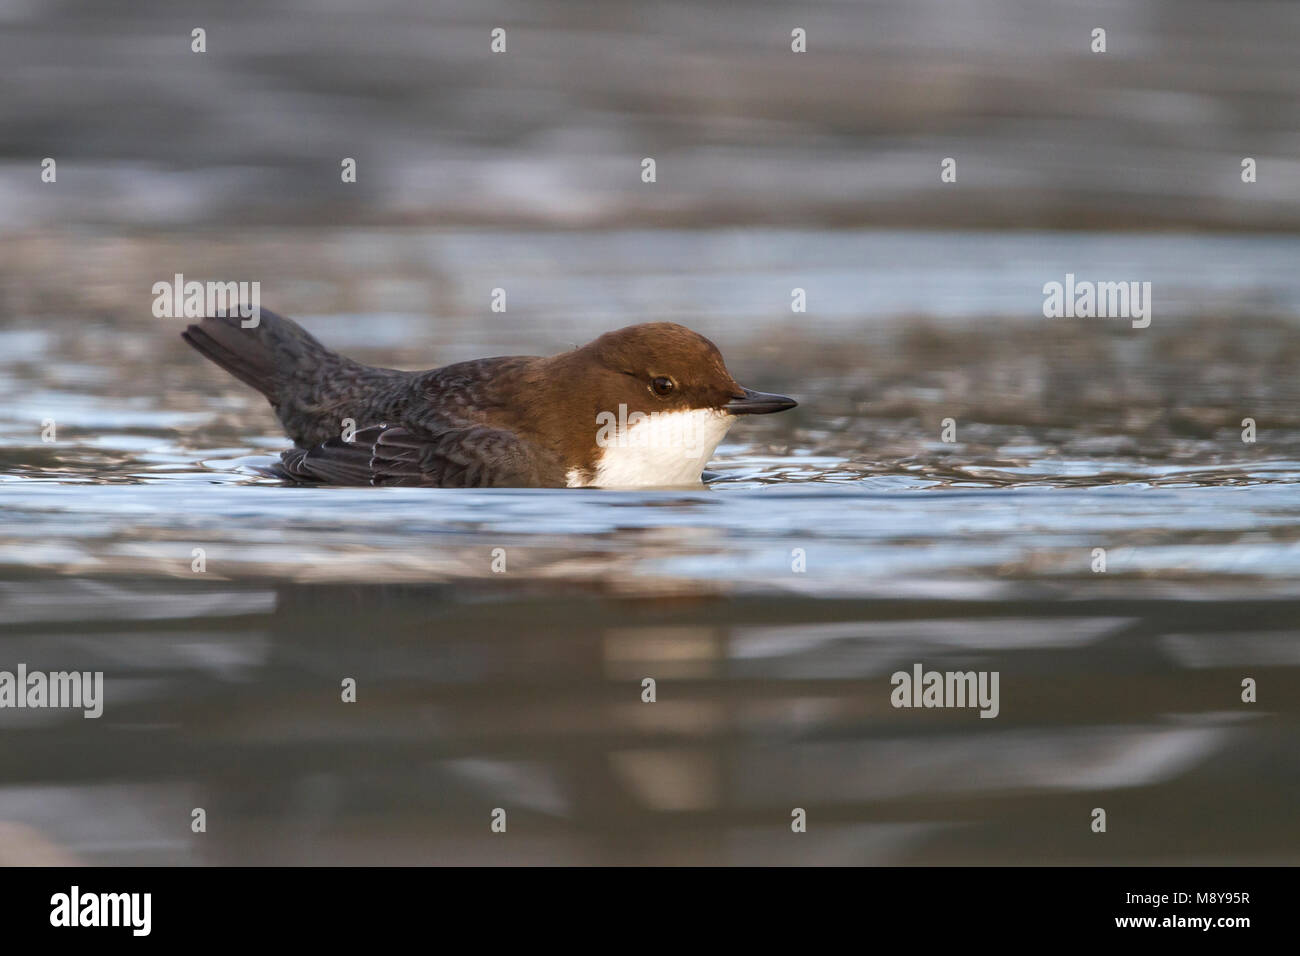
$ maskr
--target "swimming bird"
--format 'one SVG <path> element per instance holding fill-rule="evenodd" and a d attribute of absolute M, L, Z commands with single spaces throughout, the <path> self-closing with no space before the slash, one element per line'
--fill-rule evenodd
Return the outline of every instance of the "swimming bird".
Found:
<path fill-rule="evenodd" d="M 295 322 L 262 308 L 255 326 L 233 314 L 206 317 L 181 334 L 199 352 L 266 397 L 295 447 L 283 453 L 275 474 L 302 483 L 444 487 L 661 487 L 699 484 L 703 468 L 737 416 L 778 412 L 797 406 L 793 398 L 745 389 L 731 377 L 715 344 L 686 327 L 665 321 L 639 324 L 606 333 L 584 346 L 551 357 L 515 356 L 477 359 L 420 372 L 371 367 L 330 350 Z"/>

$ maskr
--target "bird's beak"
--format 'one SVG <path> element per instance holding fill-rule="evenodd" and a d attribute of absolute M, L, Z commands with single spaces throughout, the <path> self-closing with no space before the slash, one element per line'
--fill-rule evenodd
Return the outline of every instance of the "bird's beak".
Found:
<path fill-rule="evenodd" d="M 735 397 L 725 406 L 725 410 L 733 415 L 758 414 L 767 414 L 787 410 L 797 406 L 797 402 L 789 397 L 777 394 L 763 393 L 742 387 L 743 395 Z"/>

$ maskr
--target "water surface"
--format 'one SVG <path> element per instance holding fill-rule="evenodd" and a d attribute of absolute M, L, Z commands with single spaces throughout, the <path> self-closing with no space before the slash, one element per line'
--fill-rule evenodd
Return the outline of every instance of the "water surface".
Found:
<path fill-rule="evenodd" d="M 60 711 L 0 711 L 0 857 L 126 863 L 520 862 L 697 863 L 1296 863 L 1300 642 L 1300 287 L 1293 269 L 1300 241 L 1278 237 L 752 231 L 506 233 L 400 231 L 259 238 L 244 249 L 144 237 L 116 246 L 122 264 L 92 285 L 105 307 L 53 309 L 55 273 L 0 272 L 12 307 L 0 330 L 0 668 L 104 670 L 108 702 L 99 721 Z M 181 344 L 178 324 L 149 316 L 148 277 L 189 261 L 238 267 L 270 248 L 292 248 L 278 292 L 318 304 L 302 320 L 329 343 L 374 363 L 416 368 L 489 353 L 549 351 L 634 320 L 675 318 L 714 337 L 740 381 L 800 398 L 796 412 L 740 423 L 719 450 L 708 487 L 655 491 L 288 488 L 257 472 L 286 444 L 264 402 Z M 1041 285 L 1066 273 L 1155 282 L 1154 323 L 1043 319 Z M 890 675 L 920 662 L 928 669 L 999 671 L 1000 714 L 892 708 Z M 60 239 L 73 275 L 95 271 L 104 238 Z M 509 275 L 512 311 L 488 317 L 487 289 Z M 791 287 L 809 288 L 810 313 L 790 315 Z M 1108 810 L 1107 835 L 1089 831 L 1093 807 Z M 208 833 L 191 833 L 192 808 L 207 809 Z M 507 835 L 488 830 L 496 807 L 508 811 Z M 1241 703 L 1242 679 L 1258 682 L 1258 704 Z M 808 811 L 808 833 L 789 830 L 794 807 Z M 357 703 L 339 701 L 344 678 L 357 680 Z M 641 701 L 645 677 L 657 681 L 656 702 Z M 1241 440 L 1245 417 L 1257 421 L 1257 441 Z"/>

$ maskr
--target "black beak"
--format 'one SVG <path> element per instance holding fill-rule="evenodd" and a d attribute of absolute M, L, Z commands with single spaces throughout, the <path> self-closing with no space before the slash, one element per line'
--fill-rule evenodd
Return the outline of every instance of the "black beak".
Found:
<path fill-rule="evenodd" d="M 755 414 L 767 414 L 787 410 L 797 406 L 797 402 L 789 397 L 777 394 L 759 392 L 742 387 L 743 396 L 734 398 L 725 406 L 726 411 L 734 415 Z"/>

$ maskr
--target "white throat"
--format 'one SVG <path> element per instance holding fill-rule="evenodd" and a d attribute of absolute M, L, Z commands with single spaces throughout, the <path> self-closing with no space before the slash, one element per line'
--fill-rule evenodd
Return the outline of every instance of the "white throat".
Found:
<path fill-rule="evenodd" d="M 574 468 L 566 475 L 568 487 L 594 487 L 617 488 L 698 485 L 704 468 L 735 419 L 725 411 L 708 409 L 660 412 L 627 424 L 625 415 L 619 427 L 608 428 L 598 433 L 599 452 L 594 475 L 588 480 Z"/>

